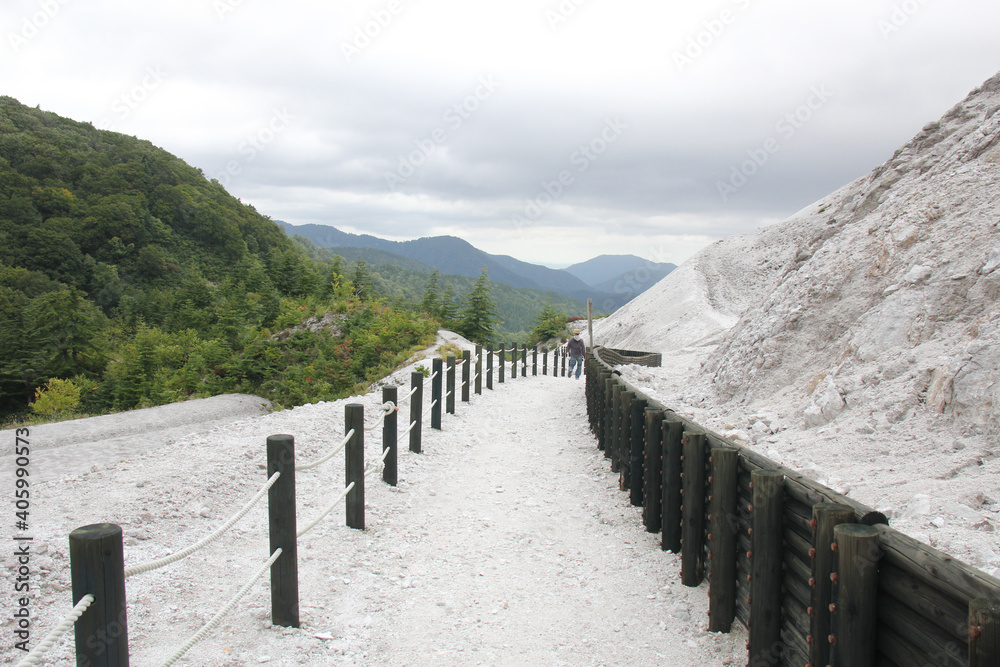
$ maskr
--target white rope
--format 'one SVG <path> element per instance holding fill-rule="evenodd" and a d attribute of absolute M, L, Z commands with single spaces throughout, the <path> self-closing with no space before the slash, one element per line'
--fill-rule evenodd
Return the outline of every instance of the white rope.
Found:
<path fill-rule="evenodd" d="M 408 434 L 417 424 L 418 422 L 416 421 L 412 421 L 404 432 L 404 434 Z"/>
<path fill-rule="evenodd" d="M 422 415 L 422 418 L 427 416 L 433 410 L 434 406 L 438 404 L 439 400 L 435 400 L 431 402 L 431 403 Z"/>
<path fill-rule="evenodd" d="M 73 608 L 39 643 L 30 653 L 18 663 L 16 667 L 26 667 L 39 665 L 42 657 L 76 622 L 95 600 L 93 594 L 86 594 Z"/>
<path fill-rule="evenodd" d="M 280 476 L 280 472 L 275 472 L 266 483 L 245 506 L 218 529 L 195 544 L 172 555 L 143 564 L 126 568 L 123 573 L 125 578 L 155 570 L 180 560 L 184 558 L 217 539 L 248 512 L 264 495 Z"/>
<path fill-rule="evenodd" d="M 399 400 L 400 403 L 407 400 L 413 396 L 417 391 L 420 387 L 415 386 L 411 390 L 411 391 L 400 399 Z"/>
<path fill-rule="evenodd" d="M 313 528 L 335 508 L 355 486 L 355 482 L 351 482 L 330 505 L 311 522 L 308 525 L 297 532 L 297 538 L 300 538 Z"/>
<path fill-rule="evenodd" d="M 439 371 L 435 371 L 430 375 L 428 379 L 431 380 L 433 380 L 439 373 Z"/>
<path fill-rule="evenodd" d="M 326 455 L 311 463 L 294 466 L 296 471 L 302 471 L 314 468 L 324 463 L 331 458 L 344 449 L 354 435 L 356 430 L 352 429 L 345 434 L 344 438 L 336 448 Z"/>
<path fill-rule="evenodd" d="M 373 465 L 371 466 L 365 471 L 364 476 L 366 478 L 372 474 L 376 472 L 380 472 L 384 467 L 384 463 L 386 458 L 391 449 L 385 449 L 382 456 L 380 458 L 379 464 Z"/>
<path fill-rule="evenodd" d="M 365 426 L 365 430 L 371 431 L 382 425 L 389 414 L 396 409 L 395 404 L 390 401 L 388 401 L 381 406 L 383 411 L 379 419 L 374 422 L 371 426 Z"/>
<path fill-rule="evenodd" d="M 166 661 L 162 663 L 162 667 L 169 667 L 214 628 L 218 623 L 268 570 L 281 554 L 283 549 L 278 548 L 267 561 L 254 575 L 221 610 Z"/>

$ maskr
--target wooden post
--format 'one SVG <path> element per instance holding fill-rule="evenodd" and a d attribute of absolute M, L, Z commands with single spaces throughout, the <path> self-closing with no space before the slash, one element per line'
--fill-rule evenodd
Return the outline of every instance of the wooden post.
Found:
<path fill-rule="evenodd" d="M 567 366 L 567 362 L 565 350 L 561 349 L 559 350 L 560 364 L 560 376 L 566 377 Z"/>
<path fill-rule="evenodd" d="M 94 601 L 88 609 L 75 623 L 75 632 L 77 664 L 95 667 L 128 667 L 129 661 L 123 548 L 123 535 L 120 526 L 113 524 L 91 524 L 76 529 L 69 534 L 71 580 L 74 605 L 87 594 L 93 595 Z M 15 623 L 20 629 L 20 619 L 15 619 Z M 29 632 L 30 624 L 23 632 Z"/>
<path fill-rule="evenodd" d="M 753 522 L 752 533 L 749 640 L 749 665 L 765 665 L 780 659 L 782 647 L 781 630 L 781 619 L 783 544 L 784 476 L 780 471 L 766 470 L 755 470 L 751 473 Z"/>
<path fill-rule="evenodd" d="M 443 373 L 443 361 L 439 358 L 432 359 L 431 406 L 431 428 L 441 430 L 442 399 Z"/>
<path fill-rule="evenodd" d="M 271 590 L 272 624 L 285 627 L 299 627 L 299 605 L 297 559 L 297 537 L 294 439 L 292 435 L 279 434 L 266 437 L 268 479 L 276 472 L 280 472 L 280 476 L 268 491 L 269 523 L 269 554 L 273 554 L 279 547 L 283 552 L 270 568 Z"/>
<path fill-rule="evenodd" d="M 705 481 L 705 435 L 686 431 L 683 436 L 683 472 L 682 543 L 681 547 L 682 561 L 682 584 L 689 587 L 698 587 L 704 578 L 704 559 Z"/>
<path fill-rule="evenodd" d="M 500 345 L 497 368 L 498 368 L 498 383 L 504 383 L 506 358 L 506 343 L 501 341 Z"/>
<path fill-rule="evenodd" d="M 542 375 L 548 375 L 548 350 L 543 350 L 542 359 Z"/>
<path fill-rule="evenodd" d="M 423 384 L 424 378 L 423 374 L 418 371 L 411 372 L 411 382 L 415 390 L 410 399 L 410 411 L 409 424 L 416 424 L 409 430 L 409 451 L 416 453 L 421 453 L 422 407 Z"/>
<path fill-rule="evenodd" d="M 494 351 L 492 345 L 487 347 L 486 368 L 486 383 L 487 389 L 492 390 L 493 388 L 493 377 L 494 355 Z"/>
<path fill-rule="evenodd" d="M 994 667 L 1000 664 L 1000 599 L 973 599 L 969 605 L 969 631 L 970 635 L 969 650 L 970 667 Z"/>
<path fill-rule="evenodd" d="M 614 470 L 613 447 L 613 423 L 614 418 L 613 397 L 613 389 L 616 383 L 613 373 L 605 377 L 603 401 L 604 427 L 604 457 L 611 460 L 612 466 L 612 470 Z"/>
<path fill-rule="evenodd" d="M 483 369 L 482 358 L 482 346 L 477 344 L 475 348 L 475 353 L 476 357 L 475 364 L 475 371 L 474 390 L 476 395 L 482 395 L 482 373 Z"/>
<path fill-rule="evenodd" d="M 461 401 L 467 403 L 470 401 L 471 369 L 472 362 L 471 359 L 471 351 L 465 350 L 463 353 L 462 376 Z"/>
<path fill-rule="evenodd" d="M 537 346 L 532 349 L 532 376 L 538 376 L 538 351 Z"/>
<path fill-rule="evenodd" d="M 644 496 L 644 470 L 643 465 L 644 461 L 645 435 L 644 430 L 645 422 L 644 413 L 649 401 L 634 397 L 631 402 L 630 451 L 630 501 L 633 506 L 642 507 Z"/>
<path fill-rule="evenodd" d="M 365 530 L 365 505 L 364 417 L 364 408 L 362 404 L 347 404 L 345 408 L 345 433 L 353 429 L 354 433 L 347 445 L 345 460 L 346 478 L 345 487 L 353 482 L 355 485 L 346 497 L 346 525 L 352 529 Z"/>
<path fill-rule="evenodd" d="M 383 421 L 383 444 L 382 449 L 384 454 L 388 449 L 388 454 L 385 454 L 382 476 L 383 481 L 392 486 L 396 486 L 398 477 L 397 462 L 398 455 L 397 448 L 397 421 L 398 409 L 396 405 L 398 398 L 397 387 L 393 386 L 382 387 L 383 404 L 391 403 L 392 407 Z"/>
<path fill-rule="evenodd" d="M 598 449 L 604 452 L 604 456 L 608 457 L 606 431 L 606 420 L 607 416 L 605 394 L 606 396 L 606 382 L 610 375 L 602 368 L 595 381 L 594 394 L 594 399 L 598 417 L 597 428 Z"/>
<path fill-rule="evenodd" d="M 833 602 L 831 576 L 836 570 L 835 559 L 836 553 L 830 548 L 834 541 L 834 530 L 837 525 L 853 522 L 855 517 L 854 511 L 850 506 L 832 503 L 816 503 L 812 509 L 812 523 L 814 530 L 812 556 L 811 581 L 810 632 L 808 638 L 811 665 L 830 665 L 830 649 L 829 638 L 833 630 L 830 606 Z"/>
<path fill-rule="evenodd" d="M 631 462 L 632 423 L 631 408 L 632 403 L 635 398 L 635 392 L 630 389 L 628 385 L 624 385 L 623 389 L 620 394 L 619 415 L 619 448 L 618 452 L 620 480 L 620 490 L 625 491 L 630 489 L 632 467 Z"/>
<path fill-rule="evenodd" d="M 522 377 L 527 377 L 527 345 L 522 343 L 521 350 L 521 371 Z"/>
<path fill-rule="evenodd" d="M 716 447 L 711 450 L 711 463 L 709 525 L 710 593 L 709 632 L 729 633 L 735 617 L 735 606 L 737 590 L 736 577 L 738 523 L 737 518 L 739 456 L 737 449 Z"/>
<path fill-rule="evenodd" d="M 876 649 L 878 579 L 878 569 L 881 551 L 878 545 L 878 531 L 872 526 L 847 523 L 836 526 L 834 530 L 837 566 L 837 589 L 836 610 L 834 614 L 835 628 L 831 664 L 835 667 L 872 667 L 875 663 Z"/>
<path fill-rule="evenodd" d="M 661 548 L 676 553 L 681 552 L 682 492 L 683 422 L 672 419 L 663 422 L 662 429 L 664 458 L 663 463 Z"/>
<path fill-rule="evenodd" d="M 611 423 L 611 470 L 614 472 L 620 472 L 621 468 L 620 453 L 621 420 L 622 415 L 621 404 L 621 396 L 624 386 L 620 383 L 616 381 L 612 381 L 611 405 L 610 407 L 612 416 Z"/>
<path fill-rule="evenodd" d="M 446 390 L 446 410 L 448 414 L 455 414 L 456 374 L 456 359 L 454 355 L 449 355 L 447 361 Z"/>
<path fill-rule="evenodd" d="M 644 470 L 643 511 L 642 516 L 647 532 L 654 533 L 661 531 L 662 521 L 662 424 L 664 417 L 663 410 L 647 406 L 644 417 L 645 423 Z M 594 373 L 598 378 L 600 373 Z"/>

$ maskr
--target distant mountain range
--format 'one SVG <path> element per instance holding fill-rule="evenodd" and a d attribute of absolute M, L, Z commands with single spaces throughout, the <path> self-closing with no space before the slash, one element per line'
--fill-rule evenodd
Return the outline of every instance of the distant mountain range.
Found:
<path fill-rule="evenodd" d="M 427 237 L 406 241 L 391 241 L 372 236 L 347 233 L 330 226 L 313 224 L 295 225 L 275 220 L 290 236 L 298 235 L 309 240 L 317 246 L 335 251 L 345 249 L 344 255 L 357 257 L 359 248 L 375 249 L 378 253 L 365 253 L 367 262 L 376 257 L 376 263 L 397 263 L 408 268 L 430 272 L 436 269 L 447 274 L 477 277 L 485 267 L 492 281 L 512 286 L 550 291 L 584 302 L 593 297 L 596 312 L 611 312 L 650 287 L 676 268 L 675 264 L 651 262 L 632 255 L 604 255 L 564 269 L 554 269 L 521 261 L 509 256 L 489 254 L 454 236 Z"/>

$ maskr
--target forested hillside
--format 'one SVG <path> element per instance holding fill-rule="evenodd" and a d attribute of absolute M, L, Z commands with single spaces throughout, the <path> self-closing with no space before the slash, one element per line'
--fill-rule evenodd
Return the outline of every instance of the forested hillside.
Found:
<path fill-rule="evenodd" d="M 417 310 L 389 306 L 359 291 L 337 265 L 316 261 L 288 238 L 273 221 L 229 195 L 220 184 L 151 143 L 65 119 L 0 96 L 0 415 L 23 414 L 37 394 L 48 399 L 47 405 L 95 413 L 235 391 L 255 392 L 285 405 L 333 398 L 378 375 L 432 336 L 437 323 Z M 300 326 L 307 318 L 336 312 L 335 327 L 314 331 Z"/>

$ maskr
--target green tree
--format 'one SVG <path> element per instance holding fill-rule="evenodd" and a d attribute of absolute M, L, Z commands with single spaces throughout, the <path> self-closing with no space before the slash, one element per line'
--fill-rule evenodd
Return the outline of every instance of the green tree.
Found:
<path fill-rule="evenodd" d="M 441 301 L 440 284 L 440 271 L 435 269 L 430 276 L 429 281 L 421 302 L 421 306 L 424 312 L 437 317 Z"/>
<path fill-rule="evenodd" d="M 437 311 L 435 314 L 440 321 L 443 327 L 450 329 L 456 327 L 459 314 L 459 307 L 457 303 L 454 288 L 450 282 L 445 284 L 443 293 L 440 298 Z"/>
<path fill-rule="evenodd" d="M 534 327 L 531 332 L 531 343 L 535 344 L 555 338 L 565 333 L 566 327 L 567 317 L 565 313 L 557 310 L 549 299 L 534 321 Z"/>
<path fill-rule="evenodd" d="M 359 257 L 356 262 L 352 282 L 354 286 L 354 293 L 356 298 L 363 300 L 374 297 L 374 286 L 371 274 L 364 259 Z"/>
<path fill-rule="evenodd" d="M 492 292 L 488 282 L 488 272 L 484 268 L 472 291 L 468 296 L 461 317 L 457 331 L 471 341 L 484 345 L 491 343 L 496 338 L 496 326 L 499 322 L 499 316 L 492 298 Z"/>

